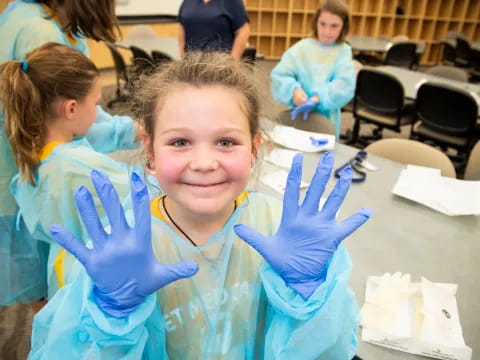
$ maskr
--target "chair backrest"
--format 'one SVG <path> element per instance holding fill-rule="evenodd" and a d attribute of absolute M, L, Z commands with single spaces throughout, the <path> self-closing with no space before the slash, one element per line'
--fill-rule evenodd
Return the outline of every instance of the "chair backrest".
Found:
<path fill-rule="evenodd" d="M 389 40 L 393 43 L 404 42 L 408 42 L 409 38 L 407 35 L 398 35 L 393 37 Z"/>
<path fill-rule="evenodd" d="M 358 105 L 363 106 L 370 110 L 381 113 L 394 115 L 399 113 L 403 109 L 404 101 L 404 88 L 398 79 L 391 75 L 377 70 L 364 68 L 358 72 L 354 101 L 354 114 L 356 112 Z"/>
<path fill-rule="evenodd" d="M 363 64 L 359 61 L 357 60 L 353 60 L 353 64 L 355 69 L 355 71 L 358 75 L 358 73 L 363 67 Z"/>
<path fill-rule="evenodd" d="M 464 60 L 469 61 L 470 57 L 470 45 L 468 41 L 469 40 L 462 39 L 464 38 L 457 37 L 456 42 L 456 47 L 455 49 L 456 57 Z"/>
<path fill-rule="evenodd" d="M 440 66 L 435 66 L 427 70 L 426 73 L 450 79 L 459 81 L 468 82 L 468 77 L 469 79 L 468 73 L 464 70 L 460 68 L 452 66 L 438 65 Z"/>
<path fill-rule="evenodd" d="M 126 36 L 126 39 L 130 40 L 147 39 L 151 39 L 156 38 L 158 37 L 154 30 L 150 26 L 146 25 L 134 25 L 129 31 Z"/>
<path fill-rule="evenodd" d="M 125 61 L 123 57 L 115 46 L 114 44 L 106 42 L 107 43 L 105 43 L 109 50 L 112 56 L 115 68 L 117 75 L 117 83 L 118 85 L 120 79 L 124 80 L 124 81 L 128 82 L 127 67 Z"/>
<path fill-rule="evenodd" d="M 470 60 L 473 70 L 478 71 L 476 72 L 480 71 L 480 50 L 475 49 L 471 49 L 470 54 Z"/>
<path fill-rule="evenodd" d="M 462 90 L 445 85 L 427 82 L 420 86 L 416 96 L 415 106 L 417 117 L 421 120 L 423 125 L 435 131 L 454 136 L 471 136 L 475 126 L 478 113 L 478 106 L 472 95 Z"/>
<path fill-rule="evenodd" d="M 170 55 L 169 57 L 169 55 L 157 50 L 152 50 L 152 57 L 156 65 L 157 64 L 166 62 L 174 60 L 173 59 Z"/>
<path fill-rule="evenodd" d="M 480 141 L 478 141 L 475 145 L 470 153 L 464 174 L 464 179 L 467 180 L 480 180 Z"/>
<path fill-rule="evenodd" d="M 133 62 L 136 69 L 139 72 L 149 69 L 153 66 L 154 62 L 150 55 L 144 50 L 138 47 L 134 46 L 130 46 L 130 50 L 132 51 L 133 57 Z"/>
<path fill-rule="evenodd" d="M 411 68 L 417 59 L 416 54 L 416 43 L 410 42 L 400 42 L 394 44 L 388 49 L 385 60 L 385 64 L 402 67 Z"/>
<path fill-rule="evenodd" d="M 405 164 L 409 164 L 423 166 L 440 169 L 443 176 L 454 178 L 456 178 L 455 168 L 449 158 L 441 151 L 433 147 L 417 141 L 397 138 L 393 138 L 389 139 L 383 139 L 375 142 L 369 145 L 365 148 L 365 151 L 391 160 Z"/>
<path fill-rule="evenodd" d="M 255 65 L 256 57 L 256 47 L 252 46 L 247 46 L 244 51 L 242 55 L 242 60 L 253 65 L 254 63 Z"/>
<path fill-rule="evenodd" d="M 442 45 L 443 45 L 442 58 L 442 62 L 444 63 L 453 64 L 455 60 L 456 55 L 456 51 L 454 46 L 447 42 L 443 42 Z"/>

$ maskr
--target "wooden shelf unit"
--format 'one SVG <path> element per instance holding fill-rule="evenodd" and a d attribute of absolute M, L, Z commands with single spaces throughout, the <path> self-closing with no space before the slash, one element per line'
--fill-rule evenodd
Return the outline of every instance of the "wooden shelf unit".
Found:
<path fill-rule="evenodd" d="M 441 53 L 441 44 L 438 42 L 444 39 L 449 30 L 462 31 L 470 41 L 480 41 L 480 0 L 348 0 L 351 16 L 351 25 L 350 34 L 370 36 L 374 37 L 383 36 L 392 37 L 398 35 L 406 35 L 413 40 L 420 40 L 426 43 L 425 53 L 422 58 L 422 64 L 433 65 L 439 61 Z M 311 35 L 311 23 L 313 15 L 319 4 L 320 0 L 244 0 L 251 22 L 251 28 L 250 43 L 257 47 L 257 52 L 263 54 L 267 59 L 276 60 L 280 59 L 283 52 L 295 43 L 303 38 Z M 397 8 L 403 9 L 403 14 L 397 15 Z"/>

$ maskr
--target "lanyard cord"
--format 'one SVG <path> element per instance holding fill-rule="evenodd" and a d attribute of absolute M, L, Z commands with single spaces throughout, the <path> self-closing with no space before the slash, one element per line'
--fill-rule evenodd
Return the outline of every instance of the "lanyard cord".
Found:
<path fill-rule="evenodd" d="M 180 228 L 170 215 L 167 209 L 165 204 L 165 200 L 166 196 L 165 196 L 163 197 L 162 198 L 162 206 L 170 222 L 175 226 L 177 230 L 181 232 L 184 236 L 193 246 L 198 247 L 198 245 L 186 234 L 184 230 Z M 235 200 L 234 202 L 234 211 L 235 211 L 237 207 L 236 202 Z"/>

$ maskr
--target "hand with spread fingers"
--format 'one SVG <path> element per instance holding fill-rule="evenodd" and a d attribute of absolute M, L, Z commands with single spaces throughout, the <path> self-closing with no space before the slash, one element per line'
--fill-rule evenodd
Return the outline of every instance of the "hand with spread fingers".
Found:
<path fill-rule="evenodd" d="M 151 227 L 150 204 L 148 193 L 146 186 L 138 174 L 133 173 L 130 180 L 135 223 L 135 227 L 130 227 L 127 221 L 117 193 L 106 175 L 94 170 L 91 175 L 92 182 L 103 205 L 111 226 L 111 232 L 107 234 L 100 221 L 90 192 L 83 186 L 76 191 L 75 198 L 78 210 L 93 243 L 93 249 L 87 248 L 82 241 L 78 240 L 66 229 L 59 225 L 55 225 L 50 228 L 51 234 L 57 242 L 76 257 L 84 266 L 94 284 L 93 293 L 97 304 L 106 313 L 117 318 L 125 317 L 142 303 L 146 297 L 167 284 L 180 279 L 193 276 L 198 270 L 198 263 L 191 261 L 186 261 L 176 264 L 162 264 L 154 256 L 151 243 Z"/>
<path fill-rule="evenodd" d="M 303 114 L 303 120 L 307 120 L 308 116 L 308 115 L 311 111 L 315 109 L 315 106 L 319 103 L 312 99 L 309 99 L 302 104 L 294 108 L 291 113 L 291 120 L 295 120 L 296 118 L 299 114 Z"/>
<path fill-rule="evenodd" d="M 372 213 L 370 209 L 363 209 L 340 222 L 336 222 L 336 215 L 348 191 L 352 177 L 352 168 L 345 169 L 335 187 L 330 194 L 323 208 L 319 212 L 319 201 L 330 178 L 333 166 L 333 157 L 332 153 L 326 153 L 320 161 L 303 202 L 299 206 L 300 184 L 302 173 L 302 154 L 298 154 L 294 157 L 287 181 L 283 204 L 283 210 L 281 223 L 276 234 L 270 237 L 264 236 L 253 229 L 244 225 L 235 225 L 237 235 L 258 251 L 270 265 L 283 279 L 288 286 L 294 289 L 306 300 L 325 281 L 329 262 L 342 241 L 368 220 Z"/>

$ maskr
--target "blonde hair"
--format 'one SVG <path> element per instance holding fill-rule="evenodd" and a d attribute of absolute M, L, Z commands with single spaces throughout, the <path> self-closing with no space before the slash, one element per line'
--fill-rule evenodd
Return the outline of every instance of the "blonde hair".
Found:
<path fill-rule="evenodd" d="M 314 15 L 312 21 L 312 29 L 314 37 L 318 40 L 318 29 L 317 25 L 318 19 L 323 11 L 329 12 L 341 18 L 343 23 L 342 30 L 339 36 L 335 42 L 337 43 L 341 43 L 345 42 L 347 36 L 349 31 L 350 25 L 349 12 L 348 5 L 342 0 L 324 0 Z"/>
<path fill-rule="evenodd" d="M 0 65 L 0 100 L 3 104 L 4 128 L 22 178 L 34 184 L 33 173 L 37 165 L 39 153 L 42 146 L 47 122 L 55 116 L 52 105 L 60 98 L 71 99 L 80 101 L 86 97 L 99 75 L 98 70 L 91 60 L 78 51 L 57 43 L 48 43 L 29 53 L 23 61 L 10 61 Z"/>
<path fill-rule="evenodd" d="M 140 78 L 134 87 L 131 99 L 131 109 L 135 117 L 141 120 L 143 127 L 151 139 L 148 151 L 151 153 L 154 136 L 155 120 L 164 105 L 167 95 L 175 88 L 186 85 L 195 87 L 214 86 L 218 85 L 238 91 L 244 98 L 242 106 L 249 123 L 249 128 L 252 140 L 259 130 L 259 96 L 251 65 L 236 61 L 227 54 L 212 52 L 188 52 L 183 60 L 164 63 L 152 74 Z"/>

